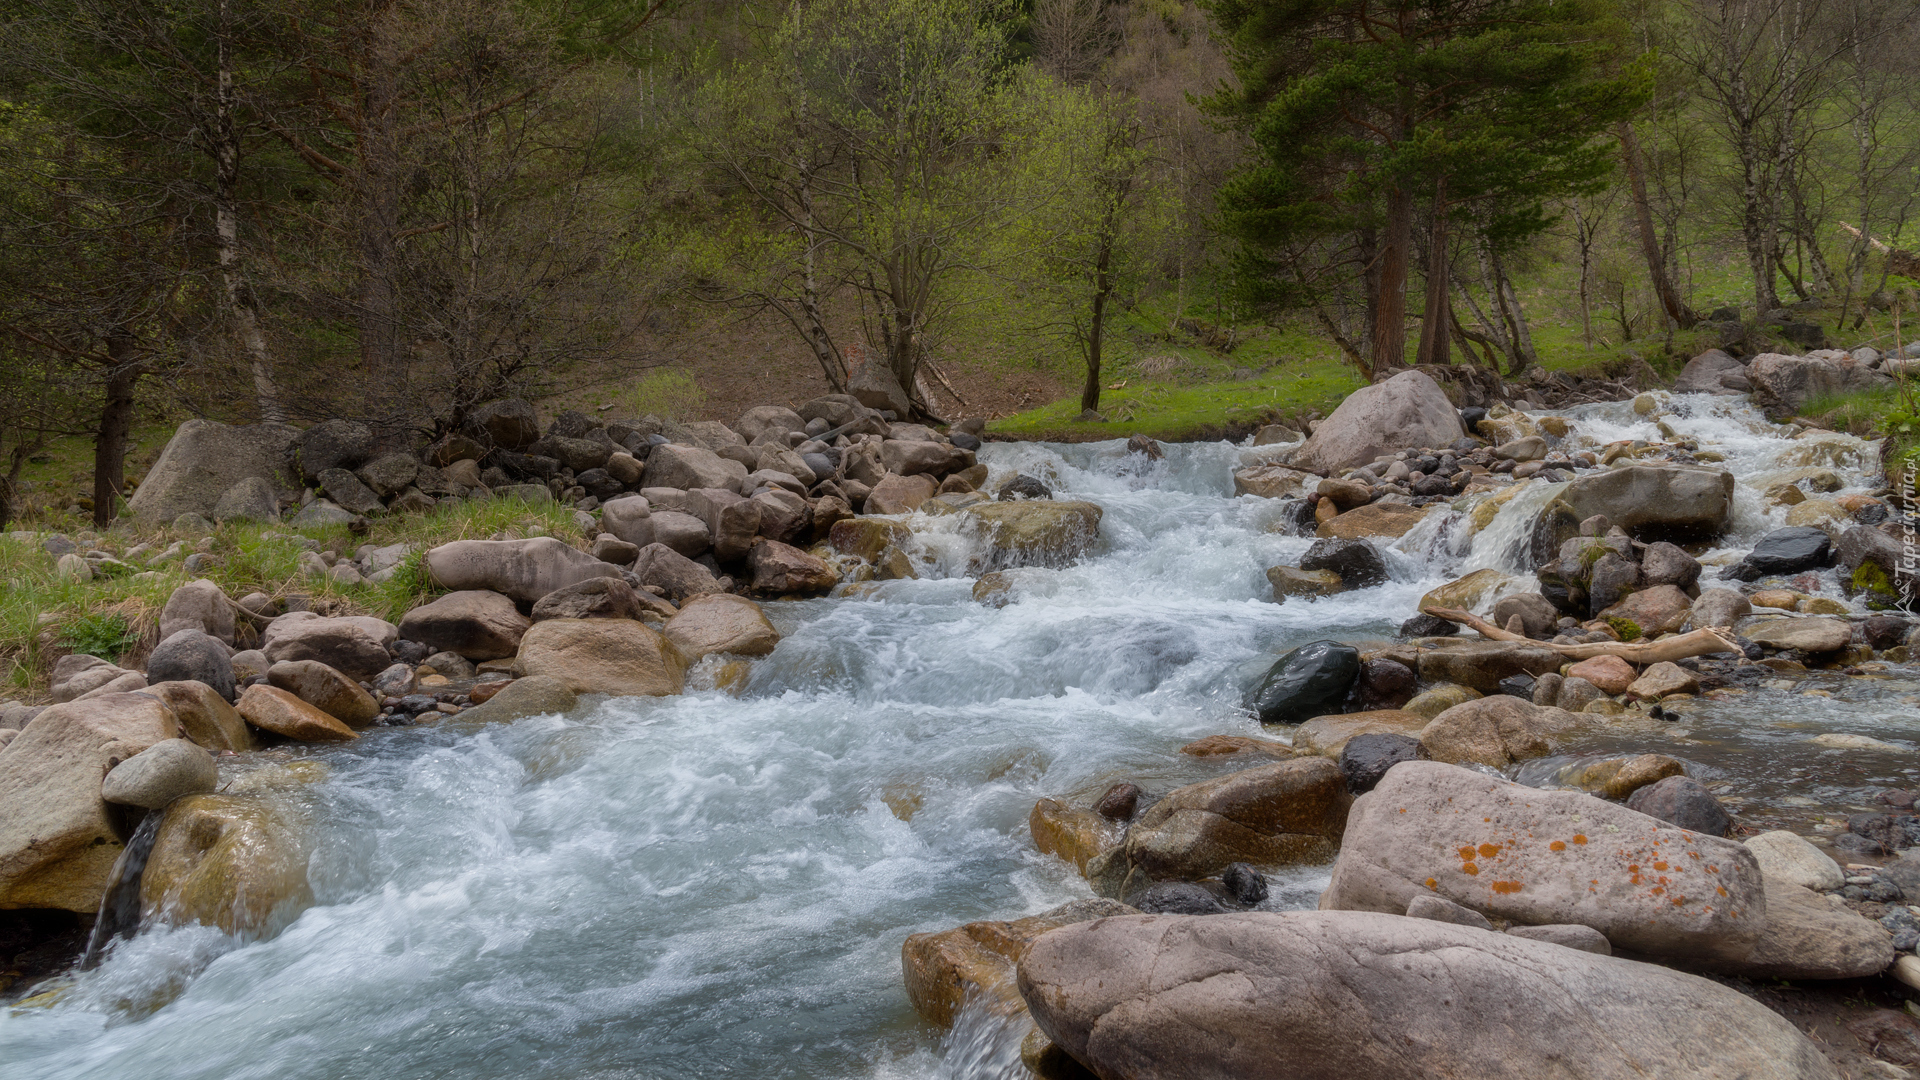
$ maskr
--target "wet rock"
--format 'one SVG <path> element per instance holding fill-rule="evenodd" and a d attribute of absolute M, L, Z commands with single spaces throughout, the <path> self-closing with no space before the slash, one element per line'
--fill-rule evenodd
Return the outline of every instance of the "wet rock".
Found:
<path fill-rule="evenodd" d="M 1439 643 L 1438 647 L 1421 651 L 1419 662 L 1419 674 L 1422 681 L 1428 683 L 1453 683 L 1469 687 L 1482 693 L 1495 693 L 1501 680 L 1517 674 L 1536 676 L 1558 670 L 1564 661 L 1560 653 L 1546 647 L 1529 643 L 1475 640 Z"/>
<path fill-rule="evenodd" d="M 1383 733 L 1417 736 L 1429 720 L 1414 713 L 1398 710 L 1380 710 L 1314 717 L 1303 724 L 1295 731 L 1293 744 L 1296 752 L 1314 754 L 1337 759 L 1341 757 L 1345 744 L 1360 734 Z"/>
<path fill-rule="evenodd" d="M 534 624 L 523 637 L 517 659 L 518 669 L 525 675 L 551 675 L 565 682 L 576 693 L 646 696 L 667 696 L 681 693 L 688 660 L 666 637 L 637 621 L 605 619 L 578 620 L 554 619 Z"/>
<path fill-rule="evenodd" d="M 1730 628 L 1740 619 L 1752 613 L 1751 603 L 1744 595 L 1734 590 L 1722 588 L 1703 589 L 1698 597 L 1693 601 L 1688 625 L 1693 629 L 1716 628 Z"/>
<path fill-rule="evenodd" d="M 1128 897 L 1125 903 L 1143 914 L 1201 916 L 1223 914 L 1231 910 L 1207 888 L 1194 883 L 1169 881 L 1151 884 Z"/>
<path fill-rule="evenodd" d="M 378 702 L 355 682 L 336 670 L 315 660 L 275 662 L 267 673 L 269 685 L 287 691 L 349 727 L 358 731 L 371 724 L 380 711 Z"/>
<path fill-rule="evenodd" d="M 1272 597 L 1276 603 L 1284 602 L 1288 597 L 1299 597 L 1314 598 L 1336 594 L 1345 590 L 1341 575 L 1329 570 L 1306 571 L 1295 567 L 1281 565 L 1267 569 L 1266 576 L 1272 587 Z"/>
<path fill-rule="evenodd" d="M 1507 677 L 1501 681 L 1496 692 L 1501 695 L 1515 697 L 1531 702 L 1536 682 L 1532 676 L 1522 674 Z"/>
<path fill-rule="evenodd" d="M 1338 515 L 1318 525 L 1315 535 L 1327 539 L 1355 541 L 1370 538 L 1397 538 L 1404 535 L 1423 520 L 1429 512 L 1428 508 L 1386 503 L 1372 503 Z"/>
<path fill-rule="evenodd" d="M 1748 838 L 1744 843 L 1754 855 L 1764 877 L 1770 880 L 1821 891 L 1837 891 L 1844 883 L 1844 873 L 1832 858 L 1800 836 L 1788 831 L 1774 830 Z"/>
<path fill-rule="evenodd" d="M 179 797 L 213 791 L 218 783 L 218 772 L 211 754 L 190 740 L 177 738 L 161 741 L 123 761 L 108 772 L 102 785 L 101 796 L 107 802 L 155 810 L 162 809 Z"/>
<path fill-rule="evenodd" d="M 204 683 L 223 698 L 232 701 L 236 692 L 235 679 L 228 649 L 217 639 L 199 630 L 182 628 L 154 648 L 148 659 L 147 674 L 151 682 L 192 681 Z"/>
<path fill-rule="evenodd" d="M 726 653 L 747 656 L 763 656 L 773 652 L 781 637 L 757 604 L 747 598 L 716 592 L 692 599 L 665 623 L 662 633 L 691 662 L 713 653 Z"/>
<path fill-rule="evenodd" d="M 1357 734 L 1346 741 L 1339 754 L 1339 764 L 1349 794 L 1360 795 L 1372 790 L 1393 766 L 1403 761 L 1427 760 L 1426 750 L 1415 735 L 1402 733 L 1370 732 Z"/>
<path fill-rule="evenodd" d="M 1300 560 L 1300 569 L 1304 571 L 1330 571 L 1338 575 L 1345 588 L 1352 589 L 1369 588 L 1386 582 L 1389 578 L 1385 560 L 1377 548 L 1365 540 L 1318 539 Z"/>
<path fill-rule="evenodd" d="M 997 494 L 999 501 L 1011 501 L 1019 499 L 1053 499 L 1052 489 L 1036 478 L 1026 474 L 1018 474 L 1002 485 Z"/>
<path fill-rule="evenodd" d="M 1043 853 L 1055 855 L 1072 863 L 1084 875 L 1089 861 L 1116 844 L 1123 833 L 1114 823 L 1096 811 L 1072 807 L 1058 800 L 1043 798 L 1037 801 L 1029 816 L 1029 830 L 1037 849 Z"/>
<path fill-rule="evenodd" d="M 185 513 L 212 518 L 223 496 L 243 481 L 254 478 L 291 487 L 294 478 L 282 466 L 289 446 L 302 432 L 285 424 L 230 426 L 203 419 L 191 419 L 179 426 L 127 503 L 132 517 L 145 524 L 170 523 Z"/>
<path fill-rule="evenodd" d="M 536 537 L 531 539 L 504 541 L 462 540 L 430 548 L 425 555 L 425 567 L 436 585 L 454 591 L 489 591 L 503 595 L 520 604 L 531 605 L 555 589 L 594 577 L 619 577 L 619 568 L 603 562 L 552 537 Z"/>
<path fill-rule="evenodd" d="M 1608 620 L 1624 620 L 1639 630 L 1641 635 L 1649 639 L 1668 632 L 1676 632 L 1686 625 L 1692 614 L 1693 601 L 1680 589 L 1671 585 L 1660 585 L 1649 588 L 1644 588 L 1629 594 L 1611 606 L 1598 612 L 1596 617 Z"/>
<path fill-rule="evenodd" d="M 1269 892 L 1266 880 L 1255 868 L 1246 863 L 1233 863 L 1222 873 L 1222 885 L 1229 896 L 1241 904 L 1249 906 L 1257 904 L 1268 898 Z"/>
<path fill-rule="evenodd" d="M 1339 767 L 1323 757 L 1297 757 L 1179 788 L 1140 814 L 1120 846 L 1088 862 L 1086 873 L 1096 894 L 1125 897 L 1155 881 L 1204 879 L 1237 862 L 1270 865 L 1323 860 L 1338 850 L 1349 799 Z"/>
<path fill-rule="evenodd" d="M 840 582 L 839 574 L 826 562 L 790 545 L 762 537 L 755 541 L 748 553 L 747 560 L 753 588 L 761 594 L 786 596 L 793 595 L 803 596 L 825 594 Z"/>
<path fill-rule="evenodd" d="M 1655 701 L 1677 694 L 1696 694 L 1700 688 L 1699 680 L 1693 673 L 1670 662 L 1661 662 L 1651 666 L 1627 688 L 1626 693 L 1633 698 L 1645 701 Z"/>
<path fill-rule="evenodd" d="M 1359 652 L 1351 647 L 1333 641 L 1316 641 L 1293 650 L 1281 657 L 1270 669 L 1248 700 L 1248 706 L 1264 724 L 1296 724 L 1337 711 L 1348 695 L 1360 671 Z"/>
<path fill-rule="evenodd" d="M 1063 567 L 1072 564 L 1090 551 L 1098 539 L 1103 510 L 1093 502 L 1065 501 L 1021 502 L 977 504 L 961 511 L 978 524 L 987 547 L 982 557 L 987 569 L 1003 569 L 1019 566 Z"/>
<path fill-rule="evenodd" d="M 1319 482 L 1320 476 L 1275 465 L 1258 465 L 1235 470 L 1233 474 L 1235 496 L 1250 495 L 1267 498 L 1298 498 Z"/>
<path fill-rule="evenodd" d="M 1187 744 L 1181 748 L 1181 753 L 1199 757 L 1208 757 L 1232 754 L 1247 753 L 1276 758 L 1287 758 L 1293 755 L 1293 749 L 1285 744 L 1268 740 L 1243 736 L 1225 735 L 1211 735 Z"/>
<path fill-rule="evenodd" d="M 1640 540 L 1710 538 L 1724 531 L 1731 519 L 1735 481 L 1731 473 L 1721 470 L 1684 466 L 1631 465 L 1577 476 L 1557 500 L 1567 505 L 1575 523 L 1601 513 L 1613 524 Z"/>
<path fill-rule="evenodd" d="M 1139 801 L 1143 794 L 1138 785 L 1128 782 L 1122 782 L 1112 785 L 1095 803 L 1093 812 L 1110 821 L 1129 821 L 1134 815 Z"/>
<path fill-rule="evenodd" d="M 568 713 L 577 705 L 577 695 L 565 680 L 546 675 L 530 675 L 512 680 L 491 694 L 485 701 L 459 714 L 459 720 L 464 723 L 505 723 L 531 716 Z"/>
<path fill-rule="evenodd" d="M 1076 923 L 1134 913 L 1135 909 L 1111 900 L 1095 898 L 1074 901 L 1044 913 L 1017 920 L 973 922 L 948 931 L 910 935 L 902 945 L 901 958 L 906 993 L 916 1012 L 924 1019 L 943 1028 L 952 1024 L 968 1001 L 981 1001 L 995 1016 L 1018 1017 L 1026 1010 L 1015 984 L 1015 966 L 1042 934 Z"/>
<path fill-rule="evenodd" d="M 1825 530 L 1810 525 L 1776 530 L 1764 536 L 1738 564 L 1721 572 L 1721 577 L 1728 580 L 1753 581 L 1765 576 L 1791 574 L 1832 565 L 1832 539 Z"/>
<path fill-rule="evenodd" d="M 1430 891 L 1494 918 L 1525 924 L 1580 924 L 1594 927 L 1617 946 L 1661 957 L 1745 959 L 1765 926 L 1765 907 L 1758 864 L 1744 846 L 1729 841 L 1688 833 L 1630 809 L 1579 792 L 1532 789 L 1438 762 L 1408 762 L 1392 770 L 1376 789 L 1356 801 L 1323 908 L 1403 912 L 1413 896 Z"/>
<path fill-rule="evenodd" d="M 1511 580 L 1510 576 L 1497 570 L 1483 568 L 1431 590 L 1422 597 L 1418 605 L 1421 609 L 1440 608 L 1471 611 L 1480 607 Z"/>
<path fill-rule="evenodd" d="M 1346 712 L 1368 712 L 1401 709 L 1416 694 L 1418 678 L 1412 669 L 1394 660 L 1378 656 L 1363 660 L 1346 704 Z"/>
<path fill-rule="evenodd" d="M 1479 698 L 1481 694 L 1472 688 L 1455 684 L 1443 684 L 1418 694 L 1406 704 L 1404 710 L 1430 719 L 1458 704 Z"/>
<path fill-rule="evenodd" d="M 206 684 L 195 681 L 154 683 L 141 692 L 159 700 L 171 710 L 188 738 L 205 749 L 216 753 L 229 750 L 239 752 L 253 749 L 254 743 L 244 721 L 229 702 Z"/>
<path fill-rule="evenodd" d="M 1574 769 L 1563 771 L 1560 780 L 1612 800 L 1623 801 L 1639 789 L 1669 777 L 1684 775 L 1685 765 L 1678 760 L 1661 754 L 1643 754 L 1632 757 L 1609 758 Z"/>
<path fill-rule="evenodd" d="M 183 798 L 170 807 L 157 835 L 140 886 L 142 909 L 149 918 L 177 924 L 202 923 L 234 935 L 260 936 L 288 923 L 313 901 L 307 873 L 311 847 L 299 822 L 266 797 L 200 793 Z"/>
<path fill-rule="evenodd" d="M 451 651 L 476 662 L 514 656 L 531 621 L 519 612 L 512 599 L 495 591 L 475 589 L 451 592 L 407 612 L 397 628 L 400 636 L 423 644 L 435 651 Z M 619 582 L 617 578 L 594 578 L 589 580 Z"/>
<path fill-rule="evenodd" d="M 1451 707 L 1428 722 L 1418 737 L 1433 761 L 1455 764 L 1476 763 L 1502 769 L 1515 762 L 1548 755 L 1558 739 L 1582 727 L 1582 722 L 1576 715 L 1555 707 L 1537 706 L 1518 697 L 1502 695 L 1485 697 Z"/>
<path fill-rule="evenodd" d="M 1827 618 L 1794 618 L 1769 621 L 1747 629 L 1744 636 L 1760 645 L 1780 650 L 1792 649 L 1813 654 L 1832 652 L 1850 645 L 1852 638 L 1851 628 L 1847 621 Z"/>
<path fill-rule="evenodd" d="M 1302 446 L 1293 452 L 1291 464 L 1326 476 L 1365 465 L 1404 446 L 1443 447 L 1466 435 L 1458 414 L 1438 384 L 1423 372 L 1409 370 L 1351 393 L 1330 416 L 1321 422 Z"/>
<path fill-rule="evenodd" d="M 1503 597 L 1494 604 L 1491 613 L 1491 620 L 1496 626 L 1507 628 L 1509 620 L 1517 616 L 1521 621 L 1522 632 L 1528 637 L 1538 640 L 1553 637 L 1560 611 L 1540 593 L 1521 593 Z"/>
<path fill-rule="evenodd" d="M 1566 674 L 1570 678 L 1582 678 L 1603 693 L 1613 695 L 1624 693 L 1636 677 L 1634 666 L 1617 656 L 1598 656 L 1577 662 L 1570 666 Z"/>
<path fill-rule="evenodd" d="M 1502 934 L 1391 913 L 1324 911 L 1232 914 L 1198 918 L 1144 915 L 1100 920 L 1056 931 L 1033 943 L 1019 965 L 1019 985 L 1036 1023 L 1058 1046 L 1102 1076 L 1279 1078 L 1319 1080 L 1371 1077 L 1524 1080 L 1563 1071 L 1592 1080 L 1636 1080 L 1653 1075 L 1762 1080 L 1836 1080 L 1838 1075 L 1817 1047 L 1784 1018 L 1737 991 L 1689 974 Z M 1499 1039 L 1488 1039 L 1488 1016 L 1501 1016 Z M 1436 1008 L 1434 986 L 1447 986 L 1446 1008 Z M 1381 1038 L 1381 1032 L 1417 1032 L 1418 1039 Z"/>
<path fill-rule="evenodd" d="M 1427 614 L 1419 614 L 1403 622 L 1398 631 L 1398 635 L 1405 638 L 1450 636 L 1459 633 L 1460 624 Z"/>
<path fill-rule="evenodd" d="M 1684 775 L 1672 776 L 1636 790 L 1627 801 L 1628 808 L 1683 829 L 1713 837 L 1725 837 L 1732 827 L 1732 818 L 1707 788 L 1698 781 Z"/>
<path fill-rule="evenodd" d="M 235 707 L 237 713 L 253 726 L 296 741 L 322 743 L 352 741 L 358 737 L 354 731 L 337 719 L 286 690 L 263 683 L 257 683 L 246 688 Z"/>
<path fill-rule="evenodd" d="M 1538 705 L 1558 705 L 1559 695 L 1564 686 L 1565 679 L 1557 673 L 1547 673 L 1535 678 L 1529 700 Z"/>

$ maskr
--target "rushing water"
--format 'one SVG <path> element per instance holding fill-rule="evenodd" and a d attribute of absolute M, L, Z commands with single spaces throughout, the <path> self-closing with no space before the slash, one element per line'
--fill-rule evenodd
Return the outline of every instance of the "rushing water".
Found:
<path fill-rule="evenodd" d="M 1167 446 L 1168 460 L 1148 466 L 1111 442 L 1086 446 L 992 445 L 983 455 L 998 475 L 1017 468 L 1106 508 L 1099 548 L 1067 571 L 1015 571 L 1018 601 L 998 610 L 975 603 L 962 572 L 968 541 L 951 518 L 925 520 L 924 579 L 861 587 L 859 598 L 769 604 L 785 639 L 736 696 L 705 690 L 670 699 L 624 699 L 478 731 L 458 724 L 378 731 L 350 746 L 298 752 L 327 761 L 327 778 L 300 790 L 315 831 L 314 905 L 275 937 L 243 943 L 206 927 L 150 931 L 116 946 L 99 969 L 75 975 L 56 1005 L 0 1013 L 0 1072 L 10 1078 L 666 1077 L 980 1077 L 1003 1072 L 1012 1051 L 964 1024 L 949 1042 L 914 1017 L 900 984 L 899 944 L 909 933 L 1031 913 L 1089 893 L 1068 864 L 1033 851 L 1025 822 L 1036 797 L 1094 793 L 1119 777 L 1163 789 L 1209 774 L 1176 748 L 1208 733 L 1259 733 L 1238 707 L 1245 686 L 1283 649 L 1323 636 L 1360 644 L 1387 639 L 1427 589 L 1474 566 L 1512 566 L 1512 542 L 1548 492 L 1537 482 L 1475 536 L 1464 514 L 1436 517 L 1398 544 L 1389 585 L 1311 602 L 1271 603 L 1264 568 L 1299 558 L 1311 541 L 1278 533 L 1279 504 L 1230 494 L 1242 449 L 1222 444 Z M 1869 733 L 1908 749 L 1920 744 L 1911 683 L 1895 668 L 1877 679 L 1783 678 L 1734 702 L 1698 704 L 1680 724 L 1624 719 L 1573 750 L 1657 749 L 1676 754 L 1762 818 L 1814 803 L 1833 811 L 1908 773 L 1910 753 L 1825 750 L 1805 741 L 1809 730 Z M 1666 421 L 1747 477 L 1818 461 L 1865 489 L 1873 448 L 1856 440 L 1788 440 L 1740 403 L 1698 398 L 1675 401 Z M 1622 404 L 1577 410 L 1570 444 L 1661 436 Z M 1311 907 L 1326 879 L 1323 866 L 1280 876 L 1267 907 Z M 1778 524 L 1744 488 L 1733 547 Z"/>

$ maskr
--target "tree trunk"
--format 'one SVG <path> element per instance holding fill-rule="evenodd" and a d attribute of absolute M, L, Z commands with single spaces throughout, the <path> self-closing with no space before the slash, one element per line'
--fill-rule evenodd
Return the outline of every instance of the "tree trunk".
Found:
<path fill-rule="evenodd" d="M 1105 309 L 1113 286 L 1110 275 L 1111 258 L 1114 242 L 1112 232 L 1103 233 L 1095 264 L 1095 286 L 1092 298 L 1091 313 L 1086 345 L 1086 375 L 1081 402 L 1083 411 L 1097 410 L 1099 405 Z"/>
<path fill-rule="evenodd" d="M 1635 229 L 1651 280 L 1662 307 L 1671 322 L 1683 329 L 1692 328 L 1697 317 L 1681 299 L 1666 268 L 1652 214 L 1640 151 L 1631 123 L 1623 123 L 1618 131 L 1634 210 Z M 1587 342 L 1591 346 L 1590 329 Z M 1583 314 L 1585 301 L 1583 292 Z"/>
<path fill-rule="evenodd" d="M 1450 319 L 1448 315 L 1450 273 L 1448 263 L 1449 242 L 1447 225 L 1446 180 L 1443 176 L 1437 181 L 1431 222 L 1424 310 L 1417 352 L 1417 363 L 1422 364 L 1449 364 Z"/>
<path fill-rule="evenodd" d="M 96 527 L 106 527 L 113 522 L 124 483 L 123 468 L 133 419 L 135 390 L 142 368 L 132 337 L 123 330 L 114 330 L 107 337 L 107 351 L 110 365 L 103 386 L 104 399 L 95 441 L 93 521 Z"/>
<path fill-rule="evenodd" d="M 1374 321 L 1374 336 L 1371 378 L 1377 378 L 1405 364 L 1405 345 L 1406 286 L 1409 274 L 1412 221 L 1412 197 L 1404 188 L 1396 185 L 1387 191 L 1386 234 L 1379 258 L 1379 282 Z"/>
<path fill-rule="evenodd" d="M 240 245 L 236 191 L 239 176 L 240 148 L 233 121 L 234 91 L 231 57 L 230 0 L 220 0 L 219 13 L 218 67 L 216 93 L 216 120 L 212 140 L 216 170 L 215 217 L 218 262 L 222 279 L 222 298 L 229 332 L 249 362 L 260 419 L 277 423 L 285 420 L 251 289 L 244 282 Z"/>

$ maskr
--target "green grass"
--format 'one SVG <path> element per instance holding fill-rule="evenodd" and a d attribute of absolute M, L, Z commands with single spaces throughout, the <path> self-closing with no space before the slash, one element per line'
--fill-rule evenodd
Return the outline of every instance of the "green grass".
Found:
<path fill-rule="evenodd" d="M 1351 367 L 1331 360 L 1282 363 L 1249 378 L 1186 384 L 1128 380 L 1128 386 L 1103 391 L 1100 411 L 1106 421 L 1079 421 L 1080 403 L 1077 395 L 989 424 L 990 433 L 1016 438 L 1064 441 L 1090 441 L 1142 434 L 1171 441 L 1221 435 L 1235 429 L 1310 410 L 1329 413 L 1343 398 L 1364 384 Z"/>
<path fill-rule="evenodd" d="M 256 591 L 279 597 L 297 594 L 309 597 L 314 610 L 335 614 L 373 614 L 395 622 L 407 610 L 435 594 L 418 553 L 383 583 L 353 586 L 302 576 L 299 565 L 307 536 L 347 560 L 363 544 L 411 543 L 421 549 L 458 539 L 484 539 L 502 533 L 517 538 L 544 533 L 572 543 L 583 539 L 569 506 L 553 502 L 533 504 L 515 498 L 464 502 L 425 514 L 374 519 L 366 536 L 353 536 L 345 526 L 295 531 L 283 524 L 241 523 L 217 526 L 207 534 L 187 534 L 169 527 L 140 528 L 127 523 L 92 535 L 69 530 L 84 550 L 99 548 L 119 555 L 144 542 L 155 549 L 122 574 L 78 582 L 55 576 L 55 557 L 43 550 L 38 536 L 19 539 L 0 532 L 0 565 L 8 566 L 8 588 L 0 591 L 0 695 L 42 696 L 51 657 L 68 652 L 86 652 L 109 659 L 139 653 L 156 643 L 159 613 L 174 590 L 196 576 L 211 579 L 233 600 Z M 187 574 L 179 557 L 149 569 L 144 560 L 179 539 L 191 550 L 209 536 L 214 564 L 200 575 Z"/>

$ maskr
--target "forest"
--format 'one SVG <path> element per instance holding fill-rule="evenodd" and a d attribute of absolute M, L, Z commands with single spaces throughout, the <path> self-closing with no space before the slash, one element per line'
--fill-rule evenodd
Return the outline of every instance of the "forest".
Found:
<path fill-rule="evenodd" d="M 1915 0 L 1206 0 L 338 0 L 4 0 L 0 24 L 0 514 L 81 514 L 107 525 L 127 494 L 133 431 L 144 421 L 200 415 L 235 422 L 356 418 L 392 439 L 430 439 L 505 394 L 541 399 L 618 386 L 698 399 L 715 364 L 740 386 L 763 386 L 799 365 L 821 393 L 842 389 L 863 363 L 885 365 L 927 419 L 954 419 L 980 386 L 1036 371 L 1062 392 L 1064 414 L 1099 417 L 1103 394 L 1134 383 L 1237 377 L 1324 357 L 1347 387 L 1411 364 L 1485 364 L 1509 374 L 1596 358 L 1681 356 L 1698 325 L 1813 326 L 1898 346 L 1914 296 L 1914 214 L 1920 193 L 1920 12 Z M 58 443 L 88 447 L 91 486 L 28 498 L 21 478 Z M 696 328 L 720 345 L 699 378 L 681 363 Z M 1179 375 L 1183 354 L 1219 360 Z"/>

